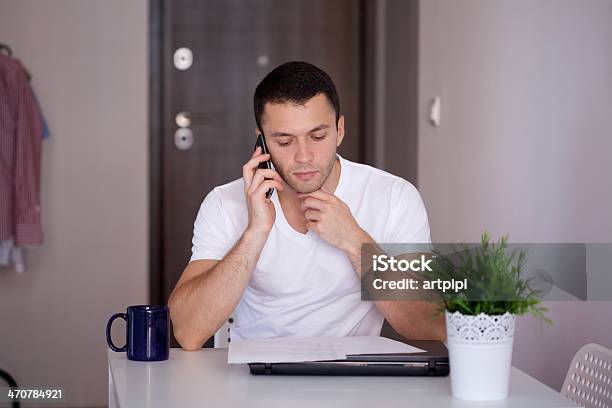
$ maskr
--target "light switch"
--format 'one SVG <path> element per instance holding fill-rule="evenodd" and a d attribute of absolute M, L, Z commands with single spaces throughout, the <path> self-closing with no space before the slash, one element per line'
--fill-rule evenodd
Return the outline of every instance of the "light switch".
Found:
<path fill-rule="evenodd" d="M 441 114 L 441 101 L 440 97 L 435 97 L 432 101 L 430 109 L 430 121 L 434 126 L 438 127 L 440 126 Z"/>

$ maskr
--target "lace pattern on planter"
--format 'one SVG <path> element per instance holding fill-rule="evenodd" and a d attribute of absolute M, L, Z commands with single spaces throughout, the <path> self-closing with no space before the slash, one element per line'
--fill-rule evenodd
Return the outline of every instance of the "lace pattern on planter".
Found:
<path fill-rule="evenodd" d="M 476 316 L 470 315 L 464 315 L 457 311 L 452 313 L 446 312 L 447 334 L 449 339 L 460 340 L 470 342 L 479 342 L 494 343 L 505 342 L 513 338 L 515 321 L 515 316 L 507 312 L 502 315 L 489 315 L 482 313 Z"/>

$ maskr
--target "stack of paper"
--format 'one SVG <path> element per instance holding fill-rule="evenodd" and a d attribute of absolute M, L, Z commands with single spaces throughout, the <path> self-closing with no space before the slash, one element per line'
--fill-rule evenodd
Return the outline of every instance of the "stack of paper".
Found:
<path fill-rule="evenodd" d="M 419 353 L 425 351 L 406 344 L 379 336 L 355 336 L 353 337 L 341 337 L 281 338 L 258 340 L 252 340 L 230 343 L 229 347 L 228 360 L 229 364 L 262 362 L 267 363 L 290 362 L 322 361 L 346 359 L 347 355 L 364 354 L 409 353 Z"/>

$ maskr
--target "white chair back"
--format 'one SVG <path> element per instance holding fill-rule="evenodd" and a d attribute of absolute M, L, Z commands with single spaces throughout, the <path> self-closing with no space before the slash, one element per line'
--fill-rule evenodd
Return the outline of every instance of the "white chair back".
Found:
<path fill-rule="evenodd" d="M 590 343 L 582 347 L 576 354 L 571 363 L 565 379 L 561 393 L 568 398 L 580 405 L 586 408 L 612 408 L 612 351 L 600 345 L 594 343 Z"/>
<path fill-rule="evenodd" d="M 226 321 L 222 327 L 215 333 L 214 338 L 214 348 L 228 348 L 230 340 L 230 329 L 234 322 L 234 318 L 233 313 Z"/>

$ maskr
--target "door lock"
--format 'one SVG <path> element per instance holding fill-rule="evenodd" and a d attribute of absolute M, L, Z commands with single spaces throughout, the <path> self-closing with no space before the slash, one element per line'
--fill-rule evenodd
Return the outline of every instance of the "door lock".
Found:
<path fill-rule="evenodd" d="M 194 142 L 194 136 L 192 130 L 188 128 L 180 128 L 175 131 L 174 138 L 175 146 L 180 150 L 187 150 L 191 148 Z"/>

